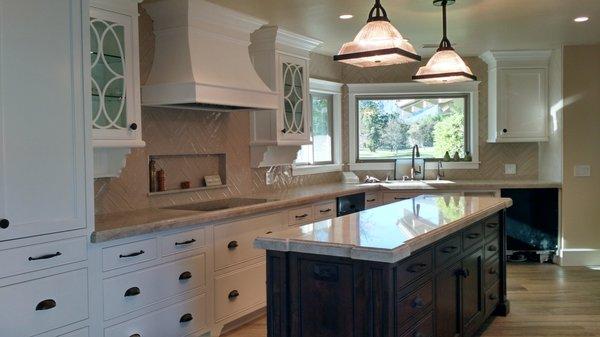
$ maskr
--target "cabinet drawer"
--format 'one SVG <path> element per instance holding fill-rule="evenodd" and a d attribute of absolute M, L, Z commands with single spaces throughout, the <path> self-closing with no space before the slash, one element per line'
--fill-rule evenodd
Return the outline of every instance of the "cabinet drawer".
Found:
<path fill-rule="evenodd" d="M 491 239 L 499 235 L 499 230 L 500 226 L 499 221 L 499 217 L 497 214 L 487 219 L 484 222 L 484 229 L 486 241 L 487 240 Z"/>
<path fill-rule="evenodd" d="M 367 209 L 379 206 L 383 203 L 383 197 L 381 192 L 372 192 L 370 193 L 366 193 L 365 196 L 365 206 Z"/>
<path fill-rule="evenodd" d="M 459 256 L 461 252 L 461 235 L 457 234 L 447 239 L 435 247 L 435 254 L 436 266 L 438 267 L 442 266 L 448 262 L 452 261 L 455 257 Z"/>
<path fill-rule="evenodd" d="M 487 289 L 499 279 L 500 263 L 500 259 L 495 259 L 497 260 L 491 260 L 487 262 L 486 263 L 484 269 L 484 288 Z"/>
<path fill-rule="evenodd" d="M 218 321 L 251 307 L 266 302 L 266 264 L 263 262 L 235 272 L 215 277 L 215 287 L 214 291 L 215 297 L 215 319 Z"/>
<path fill-rule="evenodd" d="M 87 327 L 85 328 L 67 333 L 65 334 L 59 336 L 61 337 L 89 337 L 89 330 Z"/>
<path fill-rule="evenodd" d="M 314 220 L 317 221 L 326 219 L 330 219 L 336 217 L 336 202 L 334 201 L 329 201 L 331 202 L 322 203 L 314 205 L 313 208 Z"/>
<path fill-rule="evenodd" d="M 491 315 L 497 306 L 499 302 L 499 282 L 497 282 L 485 292 L 485 316 L 487 316 Z"/>
<path fill-rule="evenodd" d="M 427 316 L 419 322 L 418 322 L 416 327 L 400 337 L 434 337 L 433 330 L 433 321 L 432 314 L 430 314 Z"/>
<path fill-rule="evenodd" d="M 429 310 L 433 302 L 433 288 L 432 282 L 431 280 L 412 293 L 400 300 L 397 305 L 397 325 L 403 325 L 408 321 L 417 317 L 427 310 Z M 405 331 L 406 329 L 399 329 Z"/>
<path fill-rule="evenodd" d="M 178 303 L 161 310 L 153 312 L 132 320 L 113 326 L 104 329 L 104 337 L 127 337 L 137 335 L 144 337 L 187 336 L 204 328 L 207 327 L 207 303 L 206 295 L 203 294 L 186 301 Z"/>
<path fill-rule="evenodd" d="M 487 242 L 485 245 L 485 252 L 484 250 L 485 259 L 488 260 L 495 258 L 497 258 L 499 253 L 499 244 L 498 239 Z"/>
<path fill-rule="evenodd" d="M 103 248 L 102 251 L 103 271 L 105 271 L 123 267 L 155 259 L 157 256 L 157 246 L 156 239 L 152 238 L 147 240 L 139 241 L 122 245 Z"/>
<path fill-rule="evenodd" d="M 482 243 L 484 238 L 483 223 L 478 223 L 462 231 L 463 246 L 463 250 L 466 251 L 470 248 Z"/>
<path fill-rule="evenodd" d="M 75 238 L 39 244 L 1 251 L 0 252 L 2 259 L 0 259 L 0 278 L 49 268 L 71 263 L 82 261 L 86 259 L 86 237 Z"/>
<path fill-rule="evenodd" d="M 103 280 L 104 302 L 104 319 L 110 319 L 131 312 L 140 308 L 183 292 L 206 285 L 205 254 L 197 256 L 126 274 Z"/>
<path fill-rule="evenodd" d="M 384 192 L 383 195 L 383 202 L 387 204 L 388 203 L 390 203 L 404 200 L 416 197 L 416 196 L 421 195 L 420 194 L 409 192 Z"/>
<path fill-rule="evenodd" d="M 7 306 L 0 313 L 0 328 L 3 336 L 30 336 L 77 322 L 88 318 L 87 268 L 0 288 L 0 302 Z"/>
<path fill-rule="evenodd" d="M 306 224 L 314 221 L 314 217 L 312 205 L 303 207 L 292 209 L 288 211 L 288 226 L 296 226 Z"/>
<path fill-rule="evenodd" d="M 205 246 L 205 228 L 201 228 L 192 231 L 188 231 L 174 234 L 166 236 L 160 238 L 161 254 L 163 257 L 166 256 L 196 249 Z"/>
<path fill-rule="evenodd" d="M 407 261 L 400 263 L 397 267 L 397 289 L 400 289 L 410 284 L 414 280 L 418 278 L 431 272 L 433 263 L 432 252 L 431 248 L 426 250 L 413 257 L 410 257 Z"/>
<path fill-rule="evenodd" d="M 265 251 L 253 248 L 253 243 L 256 237 L 265 235 L 276 230 L 280 229 L 285 226 L 285 222 L 284 213 L 273 214 L 246 219 L 216 226 L 214 227 L 214 235 L 215 271 L 265 255 Z"/>

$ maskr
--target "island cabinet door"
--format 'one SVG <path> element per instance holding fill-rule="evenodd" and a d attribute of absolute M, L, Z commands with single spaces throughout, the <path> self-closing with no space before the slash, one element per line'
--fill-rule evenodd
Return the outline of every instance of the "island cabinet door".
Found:
<path fill-rule="evenodd" d="M 435 323 L 436 337 L 453 337 L 460 336 L 461 327 L 460 316 L 460 288 L 459 271 L 463 268 L 460 261 L 445 269 L 437 274 L 435 282 Z"/>
<path fill-rule="evenodd" d="M 484 317 L 484 277 L 483 273 L 484 267 L 484 256 L 483 251 L 481 249 L 464 258 L 462 263 L 461 278 L 462 319 L 463 331 L 463 337 L 470 337 L 475 333 L 481 324 Z"/>

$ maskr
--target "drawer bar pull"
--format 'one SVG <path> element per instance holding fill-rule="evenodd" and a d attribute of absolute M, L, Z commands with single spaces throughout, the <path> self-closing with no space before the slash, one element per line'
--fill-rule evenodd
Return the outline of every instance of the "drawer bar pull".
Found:
<path fill-rule="evenodd" d="M 186 241 L 180 242 L 175 242 L 175 246 L 186 245 L 188 245 L 196 242 L 196 240 L 195 239 L 191 239 Z"/>
<path fill-rule="evenodd" d="M 331 208 L 327 208 L 329 209 L 320 210 L 320 213 L 327 213 L 332 211 L 332 210 Z"/>
<path fill-rule="evenodd" d="M 479 233 L 471 233 L 467 235 L 467 238 L 470 239 L 474 239 L 479 238 L 481 234 Z"/>
<path fill-rule="evenodd" d="M 410 266 L 406 269 L 408 272 L 415 273 L 423 271 L 427 269 L 427 264 L 423 263 L 418 263 Z"/>
<path fill-rule="evenodd" d="M 185 272 L 184 272 L 179 276 L 179 280 L 187 280 L 192 278 L 192 276 L 191 272 L 187 271 Z"/>
<path fill-rule="evenodd" d="M 119 258 L 124 258 L 135 257 L 143 254 L 146 252 L 143 250 L 138 251 L 140 252 L 129 253 L 131 254 L 124 254 L 126 255 L 121 254 L 120 253 Z"/>
<path fill-rule="evenodd" d="M 298 219 L 302 219 L 307 217 L 309 215 L 306 213 L 301 215 L 296 215 L 295 218 Z"/>
<path fill-rule="evenodd" d="M 184 323 L 189 322 L 193 320 L 193 318 L 192 314 L 188 313 L 187 313 L 180 317 L 180 323 Z"/>
<path fill-rule="evenodd" d="M 56 307 L 56 301 L 52 299 L 47 299 L 38 303 L 35 310 L 37 311 L 41 311 L 48 310 L 52 309 Z"/>
<path fill-rule="evenodd" d="M 264 233 L 268 235 L 274 233 L 271 231 L 266 231 L 268 232 Z"/>
<path fill-rule="evenodd" d="M 492 245 L 488 247 L 488 251 L 489 251 L 493 252 L 498 250 L 498 248 L 496 246 Z"/>
<path fill-rule="evenodd" d="M 236 298 L 240 296 L 240 293 L 236 290 L 231 291 L 228 295 L 228 299 L 231 301 L 235 300 Z"/>
<path fill-rule="evenodd" d="M 124 297 L 133 297 L 139 295 L 141 292 L 139 288 L 137 287 L 132 287 L 128 289 L 127 289 L 124 295 Z"/>
<path fill-rule="evenodd" d="M 374 202 L 377 200 L 374 198 L 372 199 L 367 199 L 367 202 Z"/>
<path fill-rule="evenodd" d="M 239 246 L 238 242 L 234 240 L 234 241 L 229 242 L 227 246 L 229 250 L 233 250 L 237 248 Z"/>
<path fill-rule="evenodd" d="M 394 200 L 406 200 L 409 198 L 403 197 L 394 197 Z"/>
<path fill-rule="evenodd" d="M 447 246 L 449 247 L 444 247 L 442 250 L 442 252 L 448 254 L 452 253 L 458 249 L 458 247 L 454 246 Z"/>
<path fill-rule="evenodd" d="M 36 257 L 29 257 L 28 259 L 29 261 L 42 260 L 48 259 L 60 256 L 63 255 L 59 252 L 57 252 L 53 254 L 48 254 Z"/>
<path fill-rule="evenodd" d="M 422 309 L 425 305 L 425 303 L 423 299 L 419 297 L 416 297 L 411 306 L 415 309 Z"/>
<path fill-rule="evenodd" d="M 490 294 L 489 297 L 490 300 L 494 300 L 498 299 L 498 296 L 495 294 Z"/>

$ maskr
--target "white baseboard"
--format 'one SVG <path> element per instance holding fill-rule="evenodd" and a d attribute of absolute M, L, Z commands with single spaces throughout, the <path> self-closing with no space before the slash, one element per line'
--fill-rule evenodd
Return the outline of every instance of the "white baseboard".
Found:
<path fill-rule="evenodd" d="M 596 266 L 600 265 L 600 249 L 562 249 L 559 253 L 559 264 L 562 266 Z"/>

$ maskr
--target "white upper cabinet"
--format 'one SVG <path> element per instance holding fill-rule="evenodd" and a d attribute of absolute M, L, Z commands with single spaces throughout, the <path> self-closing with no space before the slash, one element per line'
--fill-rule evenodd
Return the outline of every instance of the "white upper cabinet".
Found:
<path fill-rule="evenodd" d="M 489 80 L 488 129 L 488 142 L 496 143 L 505 142 L 539 142 L 548 140 L 548 117 L 549 113 L 548 92 L 548 69 L 551 51 L 488 51 L 480 57 L 488 64 Z"/>
<path fill-rule="evenodd" d="M 257 111 L 252 113 L 251 122 L 251 145 L 259 146 L 270 145 L 302 145 L 311 143 L 311 110 L 308 85 L 310 52 L 322 42 L 313 39 L 289 32 L 275 26 L 265 26 L 252 34 L 250 52 L 257 72 L 270 89 L 277 92 L 280 96 L 280 108 L 276 111 Z"/>
<path fill-rule="evenodd" d="M 117 176 L 124 162 L 123 158 L 131 148 L 144 146 L 142 139 L 139 68 L 138 15 L 136 0 L 91 0 L 89 33 L 90 37 L 90 70 L 92 113 L 93 143 L 95 154 L 95 177 Z"/>
<path fill-rule="evenodd" d="M 82 26 L 82 17 L 87 18 L 88 9 L 82 7 L 83 0 L 0 0 L 0 241 L 81 228 L 86 228 L 86 171 L 85 162 L 86 134 L 92 128 L 85 116 L 86 107 L 84 89 L 86 77 L 82 70 L 84 58 L 89 57 L 83 48 L 88 32 L 87 25 Z"/>

